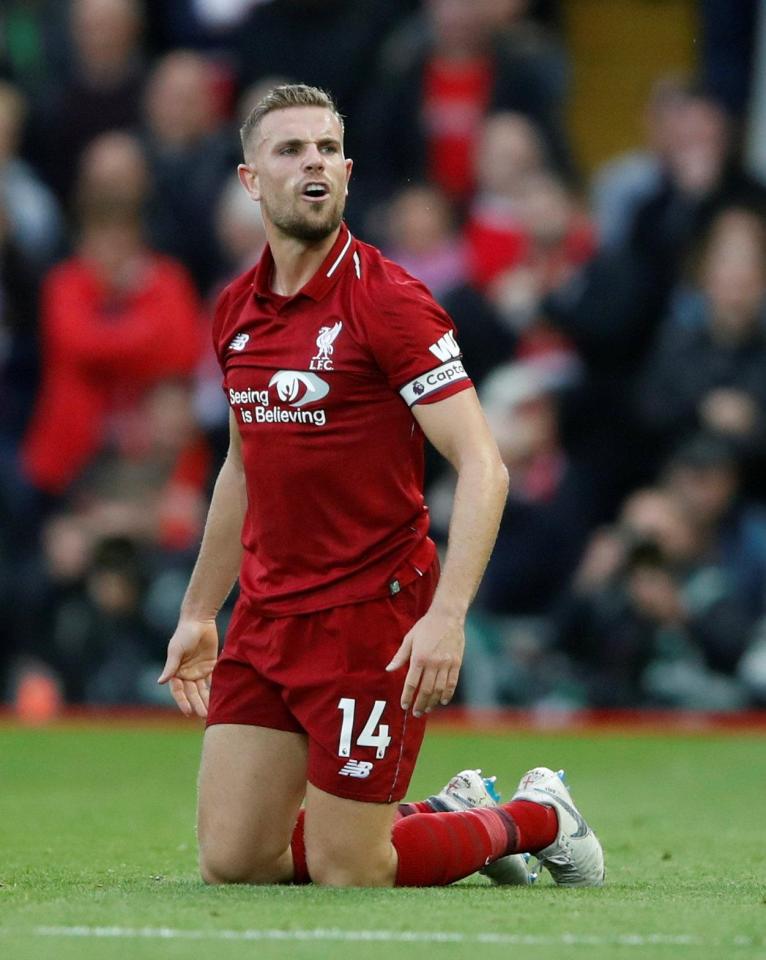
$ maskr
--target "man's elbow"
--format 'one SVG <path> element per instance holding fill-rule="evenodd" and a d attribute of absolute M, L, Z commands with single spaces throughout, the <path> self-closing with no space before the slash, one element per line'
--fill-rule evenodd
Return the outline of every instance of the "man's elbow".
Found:
<path fill-rule="evenodd" d="M 506 496 L 509 488 L 509 474 L 498 450 L 484 450 L 481 455 L 474 459 L 474 469 L 483 476 L 485 484 L 493 490 L 497 491 L 498 495 Z"/>
<path fill-rule="evenodd" d="M 505 464 L 498 455 L 496 467 L 497 482 L 504 498 L 508 495 L 510 484 L 510 479 L 509 472 Z"/>
<path fill-rule="evenodd" d="M 492 470 L 493 476 L 493 480 L 499 494 L 504 499 L 508 496 L 510 481 L 508 469 L 498 454 L 493 460 Z"/>

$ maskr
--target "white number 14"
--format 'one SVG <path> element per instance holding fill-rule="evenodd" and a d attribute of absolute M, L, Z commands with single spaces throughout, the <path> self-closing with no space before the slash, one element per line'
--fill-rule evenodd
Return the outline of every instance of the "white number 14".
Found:
<path fill-rule="evenodd" d="M 376 747 L 376 758 L 380 759 L 384 757 L 386 750 L 391 742 L 391 738 L 388 734 L 389 728 L 388 724 L 379 724 L 381 717 L 386 706 L 386 701 L 376 700 L 369 717 L 356 742 L 359 747 Z M 350 756 L 355 712 L 356 708 L 356 700 L 351 698 L 340 698 L 338 708 L 343 713 L 338 752 L 339 756 L 344 757 Z"/>

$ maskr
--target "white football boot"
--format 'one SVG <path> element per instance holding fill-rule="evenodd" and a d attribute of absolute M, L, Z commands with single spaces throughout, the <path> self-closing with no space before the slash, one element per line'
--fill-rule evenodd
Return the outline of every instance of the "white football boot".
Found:
<path fill-rule="evenodd" d="M 464 770 L 454 776 L 444 788 L 436 795 L 428 798 L 427 802 L 437 811 L 450 812 L 468 810 L 480 807 L 494 807 L 501 801 L 495 787 L 496 777 L 481 777 L 481 770 Z M 529 870 L 529 854 L 512 854 L 500 858 L 481 869 L 480 873 L 487 876 L 495 883 L 505 885 L 527 885 L 537 881 L 537 874 Z"/>
<path fill-rule="evenodd" d="M 599 841 L 577 809 L 563 780 L 563 771 L 556 772 L 544 767 L 537 767 L 528 771 L 522 778 L 512 800 L 530 801 L 553 807 L 557 814 L 559 826 L 558 836 L 551 845 L 535 854 L 543 866 L 547 867 L 556 884 L 567 886 L 600 886 L 604 883 L 605 871 L 603 851 Z"/>

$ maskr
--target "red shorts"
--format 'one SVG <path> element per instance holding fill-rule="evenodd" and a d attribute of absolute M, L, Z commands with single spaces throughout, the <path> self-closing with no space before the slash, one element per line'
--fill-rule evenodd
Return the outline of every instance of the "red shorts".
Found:
<path fill-rule="evenodd" d="M 400 702 L 407 666 L 388 674 L 385 669 L 409 629 L 428 610 L 438 579 L 437 562 L 427 572 L 392 596 L 306 614 L 276 618 L 257 616 L 241 600 L 236 606 L 223 649 L 213 673 L 207 724 L 246 724 L 308 735 L 308 782 L 331 795 L 362 801 L 391 804 L 405 796 L 425 731 L 425 721 L 401 710 Z"/>

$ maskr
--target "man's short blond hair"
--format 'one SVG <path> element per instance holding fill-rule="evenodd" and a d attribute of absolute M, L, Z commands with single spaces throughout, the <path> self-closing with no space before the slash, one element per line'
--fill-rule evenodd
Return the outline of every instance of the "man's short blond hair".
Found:
<path fill-rule="evenodd" d="M 331 95 L 320 88 L 303 84 L 281 84 L 268 91 L 250 112 L 239 130 L 243 151 L 246 155 L 254 133 L 264 116 L 272 112 L 293 107 L 318 107 L 326 109 L 335 115 L 339 122 L 342 136 L 344 128 L 343 120 Z"/>

